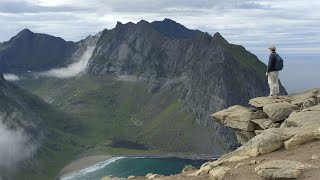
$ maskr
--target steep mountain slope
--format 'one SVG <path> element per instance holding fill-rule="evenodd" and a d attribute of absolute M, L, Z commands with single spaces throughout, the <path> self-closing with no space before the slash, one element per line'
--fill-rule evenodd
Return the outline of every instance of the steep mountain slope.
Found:
<path fill-rule="evenodd" d="M 89 36 L 85 39 L 77 42 L 66 41 L 59 37 L 55 37 L 50 35 L 31 32 L 29 29 L 24 29 L 15 36 L 8 41 L 0 44 L 0 61 L 2 61 L 2 72 L 7 73 L 13 73 L 20 74 L 32 71 L 38 71 L 36 72 L 46 71 L 51 69 L 64 67 L 68 65 L 73 63 L 78 59 L 82 52 L 84 52 L 88 45 L 88 41 L 91 46 L 92 46 L 100 35 L 99 33 L 95 36 Z"/>
<path fill-rule="evenodd" d="M 55 176 L 62 166 L 71 160 L 76 153 L 81 149 L 79 145 L 80 141 L 77 136 L 83 132 L 83 128 L 80 123 L 75 120 L 73 116 L 60 111 L 52 107 L 41 99 L 31 94 L 4 80 L 2 73 L 0 76 L 0 121 L 1 140 L 0 157 L 0 179 L 49 179 Z M 5 140 L 7 137 L 8 141 Z"/>
<path fill-rule="evenodd" d="M 114 29 L 110 30 L 104 30 L 100 38 L 97 43 L 97 46 L 89 63 L 87 70 L 88 74 L 97 75 L 114 74 L 135 76 L 140 77 L 146 80 L 150 92 L 159 92 L 166 90 L 167 94 L 177 91 L 183 106 L 188 108 L 192 113 L 193 117 L 197 123 L 215 130 L 213 142 L 217 144 L 218 141 L 232 144 L 233 134 L 230 130 L 210 120 L 210 112 L 214 112 L 234 104 L 246 104 L 249 98 L 260 96 L 267 95 L 268 91 L 267 82 L 264 73 L 265 73 L 266 65 L 259 61 L 256 56 L 247 51 L 241 46 L 229 44 L 218 32 L 213 37 L 206 33 L 200 33 L 190 38 L 182 39 L 167 35 L 159 31 L 151 24 L 143 20 L 135 24 L 131 23 L 125 24 L 118 23 Z M 285 89 L 281 89 L 285 94 Z"/>
<path fill-rule="evenodd" d="M 61 38 L 51 36 L 43 34 L 37 34 L 32 32 L 28 29 L 24 29 L 14 37 L 8 41 L 3 43 L 0 51 L 0 55 L 6 62 L 6 66 L 4 72 L 16 73 L 18 72 L 35 71 L 46 70 L 52 67 L 57 67 L 66 64 L 66 60 L 74 50 L 75 43 L 71 42 L 67 42 Z"/>
<path fill-rule="evenodd" d="M 16 83 L 63 110 L 78 114 L 83 122 L 87 122 L 91 130 L 89 137 L 96 137 L 95 146 L 92 151 L 96 151 L 98 147 L 104 149 L 106 142 L 114 142 L 118 139 L 143 144 L 154 149 L 158 149 L 168 152 L 192 152 L 219 155 L 235 145 L 235 137 L 232 130 L 210 120 L 210 113 L 217 111 L 234 104 L 246 104 L 248 99 L 258 96 L 267 95 L 268 90 L 266 78 L 264 74 L 266 67 L 256 56 L 247 51 L 241 46 L 230 44 L 217 32 L 214 36 L 195 30 L 190 30 L 172 20 L 166 20 L 150 23 L 143 20 L 136 24 L 132 23 L 123 24 L 118 22 L 114 29 L 104 31 L 96 37 L 97 43 L 86 70 L 86 74 L 79 77 L 65 80 L 59 80 L 50 78 L 28 79 Z M 83 50 L 75 48 L 71 54 L 83 54 Z M 73 60 L 67 59 L 65 63 Z M 88 46 L 84 42 L 83 47 Z M 6 48 L 2 45 L 2 49 Z"/>

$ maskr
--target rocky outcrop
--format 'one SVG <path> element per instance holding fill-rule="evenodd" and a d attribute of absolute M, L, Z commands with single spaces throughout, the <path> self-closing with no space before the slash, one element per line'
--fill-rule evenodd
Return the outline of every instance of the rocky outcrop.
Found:
<path fill-rule="evenodd" d="M 243 145 L 236 150 L 225 155 L 217 161 L 212 163 L 208 163 L 206 167 L 218 167 L 231 160 L 251 157 L 256 157 L 265 154 L 271 153 L 281 148 L 290 149 L 294 148 L 302 144 L 320 139 L 320 112 L 317 98 L 320 94 L 320 88 L 289 96 L 282 96 L 277 98 L 261 97 L 250 100 L 250 103 L 254 108 L 234 106 L 213 114 L 213 117 L 226 126 L 233 128 L 236 132 L 240 130 L 244 130 L 248 133 L 253 131 L 255 132 L 259 131 L 256 136 L 253 137 L 244 144 L 243 139 L 238 139 Z M 266 179 L 297 178 L 301 175 L 302 171 L 312 167 L 309 165 L 298 162 L 286 161 L 273 161 L 271 162 L 267 162 L 256 167 L 257 174 Z M 264 114 L 265 112 L 266 116 L 262 118 L 257 118 L 252 115 L 258 113 Z M 247 122 L 245 127 L 242 122 Z M 256 126 L 252 125 L 253 122 Z"/>
<path fill-rule="evenodd" d="M 237 130 L 252 132 L 255 130 L 255 124 L 250 120 L 256 119 L 265 118 L 268 116 L 263 112 L 258 110 L 252 109 L 242 106 L 237 105 L 229 108 L 225 110 L 220 111 L 212 115 L 213 117 L 217 119 L 221 122 L 226 126 L 234 129 Z"/>
<path fill-rule="evenodd" d="M 277 98 L 263 97 L 254 98 L 249 101 L 249 104 L 254 107 L 233 106 L 221 111 L 217 112 L 212 115 L 218 122 L 222 123 L 226 126 L 234 129 L 237 135 L 238 143 L 244 144 L 254 137 L 255 135 L 264 136 L 262 139 L 269 137 L 265 136 L 266 132 L 270 135 L 273 134 L 282 134 L 280 142 L 281 141 L 285 140 L 287 136 L 294 129 L 284 129 L 281 128 L 295 127 L 303 127 L 307 129 L 320 122 L 320 109 L 317 98 L 320 93 L 320 89 L 313 89 L 305 92 L 289 96 L 281 96 Z M 270 131 L 263 132 L 260 130 L 265 130 L 267 129 L 273 129 Z M 279 140 L 280 136 L 276 138 L 270 140 Z M 279 127 L 282 129 L 274 129 Z"/>

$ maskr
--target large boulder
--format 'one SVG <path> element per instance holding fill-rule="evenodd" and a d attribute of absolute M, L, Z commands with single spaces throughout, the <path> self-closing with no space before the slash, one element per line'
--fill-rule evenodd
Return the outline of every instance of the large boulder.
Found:
<path fill-rule="evenodd" d="M 205 174 L 208 174 L 209 172 L 213 167 L 209 164 L 206 165 L 201 167 L 200 169 L 193 173 L 186 175 L 189 176 L 197 176 Z"/>
<path fill-rule="evenodd" d="M 302 110 L 303 109 L 309 108 L 318 104 L 318 102 L 317 98 L 311 97 L 313 98 L 307 98 L 309 99 L 305 100 L 302 106 Z"/>
<path fill-rule="evenodd" d="M 267 114 L 269 119 L 271 119 L 275 122 L 282 121 L 288 117 L 294 110 L 296 110 L 300 109 L 300 107 L 296 105 L 291 104 L 287 102 L 281 102 L 277 103 L 274 103 L 266 105 L 263 107 L 263 111 Z"/>
<path fill-rule="evenodd" d="M 236 130 L 249 131 L 254 131 L 255 129 L 255 124 L 250 120 L 255 119 L 265 118 L 267 116 L 264 112 L 250 108 L 242 106 L 236 105 L 224 110 L 214 113 L 212 116 L 222 123 L 226 126 L 232 128 Z"/>
<path fill-rule="evenodd" d="M 320 122 L 320 111 L 303 111 L 301 112 L 295 112 L 290 115 L 289 118 L 288 118 L 282 123 L 281 127 L 299 127 L 311 125 L 315 124 L 319 124 Z"/>
<path fill-rule="evenodd" d="M 301 128 L 301 131 L 292 137 L 288 140 L 284 142 L 284 145 L 285 149 L 290 149 L 298 146 L 299 145 L 312 141 L 313 141 L 319 138 L 318 134 L 315 132 L 308 132 L 308 129 Z"/>
<path fill-rule="evenodd" d="M 157 174 L 149 173 L 145 176 L 147 179 L 153 179 L 163 177 L 165 176 Z"/>
<path fill-rule="evenodd" d="M 182 171 L 183 172 L 185 172 L 197 170 L 197 168 L 193 166 L 189 165 L 187 166 L 185 166 Z"/>
<path fill-rule="evenodd" d="M 217 167 L 211 170 L 210 169 L 209 176 L 210 180 L 223 180 L 225 176 L 231 169 L 229 167 L 225 167 L 221 166 L 222 167 Z"/>
<path fill-rule="evenodd" d="M 302 173 L 302 171 L 310 168 L 313 167 L 309 165 L 304 163 L 294 161 L 282 160 L 274 160 L 276 161 L 272 161 L 266 162 L 260 165 L 255 168 L 255 171 L 257 174 L 265 179 L 297 179 Z"/>
<path fill-rule="evenodd" d="M 288 128 L 274 128 L 272 129 L 268 129 L 264 131 L 260 134 L 256 136 L 249 141 L 247 143 L 236 150 L 230 153 L 229 156 L 246 156 L 255 157 L 261 154 L 264 154 L 272 152 L 284 146 L 284 142 L 291 138 L 293 135 L 286 132 Z"/>

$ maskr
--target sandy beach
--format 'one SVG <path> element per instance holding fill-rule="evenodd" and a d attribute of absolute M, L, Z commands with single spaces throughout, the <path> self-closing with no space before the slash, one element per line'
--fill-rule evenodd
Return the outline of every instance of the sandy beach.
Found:
<path fill-rule="evenodd" d="M 107 155 L 97 155 L 93 156 L 90 156 L 81 158 L 72 162 L 68 165 L 63 168 L 59 173 L 56 178 L 57 180 L 61 177 L 86 168 L 94 165 L 107 160 L 111 158 L 113 156 Z"/>

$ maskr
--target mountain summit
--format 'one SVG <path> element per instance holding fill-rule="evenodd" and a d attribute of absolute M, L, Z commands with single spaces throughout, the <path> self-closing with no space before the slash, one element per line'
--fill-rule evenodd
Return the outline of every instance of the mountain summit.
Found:
<path fill-rule="evenodd" d="M 167 19 L 167 18 L 162 21 L 155 21 L 151 23 L 155 29 L 171 37 L 179 39 L 186 39 L 194 37 L 194 36 L 199 34 L 202 33 L 201 31 L 197 30 L 191 30 L 180 24 L 170 19 Z"/>
<path fill-rule="evenodd" d="M 245 105 L 250 98 L 267 95 L 268 91 L 267 81 L 265 75 L 266 65 L 259 61 L 257 57 L 248 51 L 242 46 L 230 44 L 218 33 L 213 36 L 203 32 L 190 30 L 173 21 L 167 19 L 163 21 L 150 23 L 141 20 L 138 24 L 128 23 L 117 26 L 113 29 L 104 31 L 97 43 L 96 51 L 93 54 L 87 68 L 87 73 L 94 75 L 102 75 L 114 74 L 141 77 L 147 79 L 150 92 L 165 91 L 169 94 L 179 91 L 180 99 L 186 107 L 190 109 L 197 123 L 216 130 L 213 136 L 216 140 L 212 142 L 221 141 L 227 143 L 232 142 L 232 134 L 230 130 L 216 123 L 211 121 L 210 112 L 217 111 L 235 104 L 241 104 Z M 286 94 L 283 86 L 281 91 Z"/>

